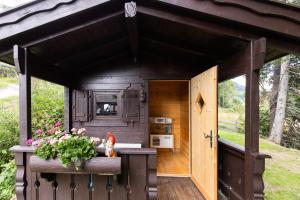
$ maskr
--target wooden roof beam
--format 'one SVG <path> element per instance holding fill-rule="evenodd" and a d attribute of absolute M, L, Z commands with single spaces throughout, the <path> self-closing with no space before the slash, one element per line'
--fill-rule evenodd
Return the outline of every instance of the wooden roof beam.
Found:
<path fill-rule="evenodd" d="M 56 32 L 52 34 L 46 35 L 42 37 L 35 40 L 25 42 L 25 43 L 20 45 L 20 46 L 29 48 L 35 46 L 35 45 L 39 45 L 54 39 L 64 36 L 73 32 L 83 30 L 96 25 L 100 23 L 102 23 L 112 18 L 121 17 L 124 13 L 124 11 L 117 11 L 117 12 L 106 15 L 86 22 L 75 25 L 76 26 L 69 27 L 63 30 Z M 4 50 L 1 50 L 0 57 L 3 56 L 7 55 L 13 52 L 11 48 L 8 49 Z"/>
<path fill-rule="evenodd" d="M 300 15 L 299 8 L 295 7 L 290 7 L 280 6 L 268 3 L 268 1 L 254 0 L 255 1 L 243 0 L 201 0 L 203 1 L 187 0 L 182 1 L 174 0 L 157 0 L 156 2 L 159 4 L 163 4 L 168 5 L 169 9 L 173 8 L 174 11 L 177 8 L 184 9 L 188 12 L 197 12 L 200 14 L 208 15 L 212 16 L 216 18 L 221 18 L 235 22 L 245 24 L 265 30 L 271 31 L 291 37 L 300 38 Z M 240 15 L 240 11 L 246 11 L 241 14 Z"/>
<path fill-rule="evenodd" d="M 140 37 L 142 42 L 149 43 L 159 47 L 167 48 L 171 50 L 178 51 L 176 52 L 181 52 L 192 55 L 196 57 L 206 57 L 211 60 L 218 62 L 218 57 L 214 55 L 210 55 L 207 53 L 202 52 L 184 48 L 182 47 L 167 43 L 153 39 L 150 38 L 145 36 L 142 36 Z"/>
<path fill-rule="evenodd" d="M 186 25 L 190 26 L 214 35 L 219 36 L 228 36 L 236 38 L 245 41 L 250 41 L 259 37 L 253 34 L 235 29 L 225 26 L 221 26 L 214 23 L 214 24 L 206 21 L 193 18 L 192 18 L 188 16 L 179 15 L 178 13 L 173 13 L 172 10 L 160 10 L 149 7 L 143 6 L 139 6 L 138 13 L 140 13 L 144 15 L 149 16 L 155 17 L 161 19 L 175 23 Z"/>
<path fill-rule="evenodd" d="M 131 50 L 134 60 L 135 63 L 137 63 L 138 59 L 138 36 L 137 17 L 137 9 L 136 2 L 132 1 L 130 2 L 126 2 L 124 6 L 125 12 L 125 20 L 128 32 L 129 39 Z"/>
<path fill-rule="evenodd" d="M 56 62 L 55 65 L 61 65 L 63 66 L 69 62 L 74 62 L 75 60 L 78 64 L 78 62 L 81 64 L 82 59 L 88 59 L 90 54 L 91 55 L 94 56 L 100 52 L 107 52 L 107 49 L 114 48 L 118 48 L 125 45 L 123 44 L 126 44 L 127 46 L 128 38 L 126 37 L 121 37 L 121 38 L 111 41 L 107 42 L 103 44 L 90 49 L 84 50 L 75 54 L 73 54 L 67 57 L 61 59 Z M 85 61 L 84 63 L 86 63 Z"/>
<path fill-rule="evenodd" d="M 44 59 L 41 58 L 35 55 L 28 48 L 25 56 L 25 48 L 23 48 L 17 45 L 14 45 L 14 56 L 13 54 L 16 70 L 19 74 L 24 75 L 26 71 L 26 66 L 30 66 L 30 75 L 34 76 L 34 77 L 38 78 L 51 82 L 66 86 L 69 86 L 69 82 L 68 77 L 69 77 L 66 72 L 62 70 L 58 70 L 57 67 L 54 66 Z"/>

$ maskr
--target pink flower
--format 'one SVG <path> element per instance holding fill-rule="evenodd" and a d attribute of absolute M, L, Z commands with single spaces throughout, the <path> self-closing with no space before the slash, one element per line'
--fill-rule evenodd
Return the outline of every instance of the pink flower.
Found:
<path fill-rule="evenodd" d="M 31 146 L 33 142 L 33 140 L 31 139 L 27 139 L 29 140 L 26 140 L 25 144 L 29 146 Z"/>
<path fill-rule="evenodd" d="M 35 130 L 37 131 L 35 132 L 37 135 L 41 135 L 43 132 L 43 130 L 41 129 L 37 129 L 39 130 Z"/>
<path fill-rule="evenodd" d="M 51 129 L 46 132 L 51 135 L 55 133 L 55 129 Z"/>
<path fill-rule="evenodd" d="M 61 142 L 62 142 L 72 137 L 70 136 L 72 135 L 66 134 L 64 136 L 60 137 L 58 141 Z"/>
<path fill-rule="evenodd" d="M 72 128 L 71 131 L 72 132 L 77 132 L 77 129 L 76 128 Z"/>
<path fill-rule="evenodd" d="M 90 139 L 91 143 L 95 145 L 99 145 L 101 142 L 100 138 L 98 137 L 90 137 Z"/>
<path fill-rule="evenodd" d="M 80 135 L 84 135 L 86 131 L 86 129 L 84 128 L 80 128 L 78 131 L 79 136 Z"/>
<path fill-rule="evenodd" d="M 60 127 L 62 124 L 63 123 L 59 121 L 55 123 L 55 127 Z"/>
<path fill-rule="evenodd" d="M 56 144 L 57 142 L 58 144 L 58 139 L 56 138 L 52 138 L 54 139 L 50 139 L 49 143 L 52 145 Z"/>

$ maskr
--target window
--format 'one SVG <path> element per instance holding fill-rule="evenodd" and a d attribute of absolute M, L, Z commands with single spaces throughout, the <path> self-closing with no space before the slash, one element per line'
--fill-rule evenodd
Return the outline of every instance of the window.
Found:
<path fill-rule="evenodd" d="M 117 115 L 118 97 L 117 95 L 113 94 L 107 94 L 105 95 L 97 95 L 96 98 L 96 116 L 102 116 Z"/>
<path fill-rule="evenodd" d="M 109 120 L 121 120 L 122 110 L 122 106 L 121 99 L 122 91 L 120 90 L 98 90 L 92 92 L 93 100 L 93 104 L 92 108 L 93 116 L 95 120 L 102 120 L 103 124 L 105 120 L 111 121 Z"/>

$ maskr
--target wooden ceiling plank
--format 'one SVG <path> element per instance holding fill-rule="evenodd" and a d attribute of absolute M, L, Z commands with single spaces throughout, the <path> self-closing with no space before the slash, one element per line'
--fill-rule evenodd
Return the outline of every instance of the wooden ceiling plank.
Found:
<path fill-rule="evenodd" d="M 192 11 L 218 18 L 223 19 L 230 20 L 230 21 L 244 24 L 275 33 L 284 35 L 288 37 L 293 37 L 300 38 L 300 16 L 299 11 L 288 9 L 283 8 L 285 7 L 274 6 L 268 5 L 263 2 L 265 1 L 257 1 L 241 0 L 237 1 L 229 0 L 205 0 L 201 1 L 189 0 L 180 1 L 176 0 L 157 0 L 157 2 L 170 6 L 174 8 L 186 9 L 190 12 Z"/>
<path fill-rule="evenodd" d="M 219 57 L 205 53 L 192 50 L 180 47 L 181 46 L 176 46 L 172 44 L 170 44 L 153 39 L 149 38 L 150 37 L 141 36 L 141 41 L 145 42 L 146 43 L 150 43 L 159 46 L 163 46 L 163 47 L 171 49 L 177 51 L 182 52 L 193 55 L 196 57 L 207 57 L 208 59 L 217 61 Z"/>
<path fill-rule="evenodd" d="M 87 57 L 90 55 L 92 55 L 100 51 L 106 51 L 106 50 L 111 48 L 112 47 L 120 47 L 129 40 L 128 39 L 127 37 L 122 37 L 122 38 L 112 41 L 110 41 L 94 48 L 88 49 L 64 58 L 56 62 L 55 65 L 65 65 L 69 63 L 76 62 L 78 63 L 82 58 Z"/>
<path fill-rule="evenodd" d="M 94 19 L 88 22 L 82 23 L 84 24 L 79 24 L 75 26 L 59 32 L 45 37 L 39 39 L 23 45 L 25 47 L 29 47 L 45 42 L 49 42 L 47 41 L 52 40 L 58 37 L 60 37 L 72 32 L 88 28 L 89 27 L 91 27 L 99 23 L 101 23 L 105 21 L 111 19 L 109 18 L 119 17 L 125 13 L 122 11 L 118 11 L 118 12 L 104 16 L 100 17 L 101 18 Z"/>
<path fill-rule="evenodd" d="M 28 48 L 28 58 L 27 63 L 31 70 L 31 75 L 37 78 L 39 78 L 47 81 L 66 86 L 70 86 L 70 79 L 69 81 L 70 74 L 63 70 L 58 69 L 53 65 L 46 60 L 42 58 L 35 55 Z"/>
<path fill-rule="evenodd" d="M 246 41 L 250 41 L 259 37 L 255 35 L 234 29 L 224 26 L 220 26 L 216 24 L 210 23 L 205 21 L 201 21 L 196 19 L 180 15 L 172 13 L 172 12 L 155 9 L 148 7 L 143 6 L 139 6 L 138 13 L 159 18 L 165 20 L 180 24 L 187 25 L 217 36 L 228 36 L 236 38 L 242 40 Z"/>

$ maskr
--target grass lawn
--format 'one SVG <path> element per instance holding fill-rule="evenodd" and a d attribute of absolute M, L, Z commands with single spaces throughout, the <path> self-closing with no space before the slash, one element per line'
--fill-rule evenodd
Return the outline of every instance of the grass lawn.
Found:
<path fill-rule="evenodd" d="M 16 84 L 18 83 L 18 79 L 16 78 L 2 77 L 0 77 L 0 89 L 6 88 L 7 87 L 12 84 Z"/>
<path fill-rule="evenodd" d="M 282 147 L 271 142 L 266 139 L 260 138 L 260 151 L 264 153 L 272 156 L 272 159 L 266 159 L 266 169 L 264 175 L 266 200 L 300 200 L 300 151 L 298 150 Z M 220 130 L 219 133 L 220 137 L 226 139 L 239 145 L 244 146 L 244 134 L 236 133 L 225 131 Z"/>

